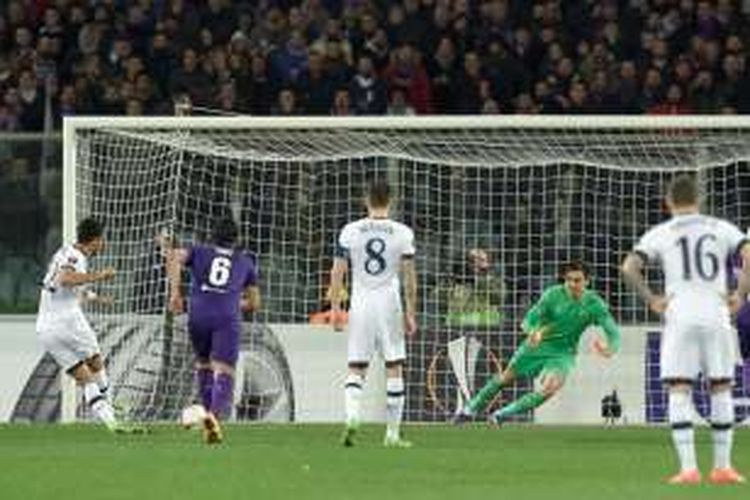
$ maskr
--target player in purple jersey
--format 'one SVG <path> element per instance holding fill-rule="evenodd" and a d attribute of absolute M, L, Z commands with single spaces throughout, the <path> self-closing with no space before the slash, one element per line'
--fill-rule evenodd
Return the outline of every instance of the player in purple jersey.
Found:
<path fill-rule="evenodd" d="M 211 244 L 198 244 L 185 248 L 172 248 L 166 250 L 170 290 L 169 310 L 176 315 L 184 312 L 184 303 L 181 290 L 183 268 L 187 268 L 191 275 L 188 328 L 196 359 L 196 376 L 202 403 L 207 412 L 203 422 L 205 439 L 209 444 L 221 442 L 222 436 L 219 419 L 226 417 L 232 401 L 234 378 L 234 370 L 238 354 L 243 311 L 254 311 L 260 308 L 260 294 L 257 285 L 257 264 L 255 259 L 235 247 L 238 231 L 236 224 L 231 218 L 221 218 L 214 225 Z"/>
<path fill-rule="evenodd" d="M 735 311 L 736 309 L 736 327 L 738 332 L 740 353 L 742 360 L 750 360 L 750 302 L 745 301 L 741 303 L 732 304 Z M 732 272 L 730 282 L 730 286 L 736 287 L 738 278 L 742 270 L 742 261 L 735 256 L 728 264 Z"/>

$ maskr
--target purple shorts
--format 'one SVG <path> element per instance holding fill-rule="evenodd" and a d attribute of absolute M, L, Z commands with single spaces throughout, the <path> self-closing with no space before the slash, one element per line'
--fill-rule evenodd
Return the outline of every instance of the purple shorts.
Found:
<path fill-rule="evenodd" d="M 737 314 L 737 327 L 738 331 L 741 355 L 742 355 L 743 359 L 750 359 L 750 302 L 745 302 Z"/>
<path fill-rule="evenodd" d="M 206 360 L 210 359 L 226 363 L 233 366 L 237 360 L 238 356 L 241 325 L 239 321 L 229 321 L 224 317 L 199 317 L 190 317 L 189 326 L 191 340 L 196 357 L 201 360 Z"/>

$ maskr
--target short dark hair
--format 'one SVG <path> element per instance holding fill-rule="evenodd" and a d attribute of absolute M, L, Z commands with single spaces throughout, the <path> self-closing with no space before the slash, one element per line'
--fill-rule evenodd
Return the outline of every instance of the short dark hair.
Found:
<path fill-rule="evenodd" d="M 103 236 L 104 230 L 104 224 L 99 220 L 92 217 L 87 217 L 80 221 L 77 226 L 77 239 L 78 243 L 85 244 Z"/>
<path fill-rule="evenodd" d="M 383 179 L 376 179 L 371 181 L 368 187 L 368 199 L 369 203 L 372 207 L 379 208 L 387 207 L 390 202 L 390 185 Z"/>
<path fill-rule="evenodd" d="M 561 265 L 560 270 L 560 279 L 564 280 L 566 275 L 570 272 L 574 272 L 581 271 L 587 279 L 591 276 L 587 265 L 583 261 L 575 259 L 566 262 Z"/>
<path fill-rule="evenodd" d="M 238 235 L 238 229 L 237 225 L 232 217 L 226 216 L 217 219 L 214 223 L 212 231 L 212 242 L 218 245 L 224 245 L 231 246 L 236 242 Z"/>
<path fill-rule="evenodd" d="M 668 197 L 672 204 L 678 206 L 687 206 L 696 204 L 698 201 L 698 188 L 697 183 L 694 177 L 690 175 L 680 175 L 671 181 L 668 190 Z"/>

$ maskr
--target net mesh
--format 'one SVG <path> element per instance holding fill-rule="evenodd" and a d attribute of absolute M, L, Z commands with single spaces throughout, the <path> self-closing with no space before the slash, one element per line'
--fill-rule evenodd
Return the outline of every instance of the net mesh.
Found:
<path fill-rule="evenodd" d="M 244 332 L 248 374 L 234 412 L 238 418 L 292 419 L 294 402 L 283 355 L 265 325 L 308 322 L 312 314 L 324 308 L 335 237 L 345 223 L 364 215 L 363 192 L 369 178 L 386 177 L 397 195 L 393 215 L 416 230 L 421 335 L 410 343 L 407 376 L 407 419 L 424 421 L 439 420 L 510 356 L 520 340 L 518 326 L 525 311 L 545 287 L 555 282 L 560 263 L 577 257 L 591 265 L 594 288 L 607 299 L 619 321 L 631 325 L 656 321 L 617 276 L 619 263 L 641 233 L 665 218 L 661 199 L 666 183 L 676 172 L 698 172 L 708 212 L 746 227 L 750 213 L 740 200 L 748 199 L 750 144 L 746 130 L 490 129 L 236 129 L 121 129 L 113 128 L 76 129 L 77 214 L 106 217 L 109 247 L 99 262 L 118 268 L 118 277 L 102 289 L 118 298 L 113 310 L 91 310 L 100 331 L 115 394 L 130 405 L 131 412 L 140 418 L 171 418 L 193 398 L 189 348 L 183 319 L 165 315 L 166 279 L 154 236 L 167 229 L 184 243 L 206 239 L 214 217 L 232 212 L 241 223 L 241 243 L 259 256 L 264 310 L 256 315 L 255 331 Z M 506 397 L 529 389 L 520 383 Z"/>

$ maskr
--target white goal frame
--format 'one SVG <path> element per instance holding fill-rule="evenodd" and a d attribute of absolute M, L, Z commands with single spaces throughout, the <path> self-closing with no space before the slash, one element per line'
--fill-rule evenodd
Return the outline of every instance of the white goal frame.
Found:
<path fill-rule="evenodd" d="M 77 173 L 76 164 L 76 143 L 78 130 L 97 128 L 137 129 L 141 130 L 156 129 L 201 129 L 206 130 L 261 129 L 270 130 L 353 129 L 381 130 L 388 129 L 421 130 L 477 130 L 481 129 L 530 130 L 630 130 L 683 130 L 706 129 L 714 130 L 743 129 L 750 130 L 750 116 L 610 116 L 600 115 L 578 116 L 528 116 L 524 115 L 490 116 L 347 117 L 256 117 L 243 116 L 229 117 L 133 117 L 87 116 L 65 117 L 63 123 L 63 241 L 71 241 L 75 238 Z M 71 377 L 61 376 L 61 422 L 71 422 L 75 420 L 77 390 Z"/>

